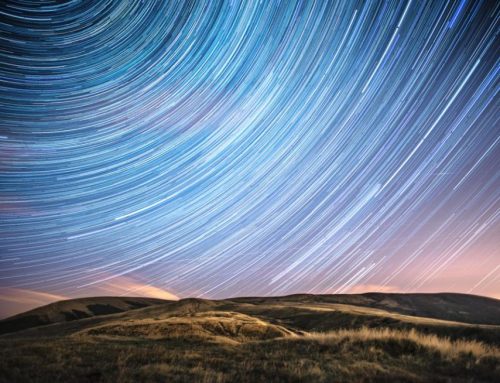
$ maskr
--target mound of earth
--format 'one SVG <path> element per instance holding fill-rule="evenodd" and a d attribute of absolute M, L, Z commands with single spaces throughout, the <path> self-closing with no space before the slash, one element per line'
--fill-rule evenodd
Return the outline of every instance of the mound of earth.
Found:
<path fill-rule="evenodd" d="M 185 316 L 176 316 L 165 319 L 152 319 L 136 320 L 125 322 L 121 321 L 91 328 L 75 334 L 77 336 L 106 336 L 132 338 L 154 339 L 175 338 L 228 338 L 234 341 L 263 340 L 295 335 L 294 332 L 282 326 L 276 325 L 248 315 L 233 312 L 213 311 L 208 311 Z"/>

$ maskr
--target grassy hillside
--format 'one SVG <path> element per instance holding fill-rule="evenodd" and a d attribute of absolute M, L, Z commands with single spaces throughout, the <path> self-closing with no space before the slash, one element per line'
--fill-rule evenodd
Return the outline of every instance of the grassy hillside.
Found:
<path fill-rule="evenodd" d="M 475 324 L 485 324 L 500 325 L 500 301 L 493 298 L 465 294 L 449 293 L 436 293 L 432 294 L 422 293 L 417 294 L 383 293 L 367 293 L 363 294 L 347 294 L 325 295 L 300 294 L 281 297 L 235 298 L 235 302 L 258 303 L 298 302 L 303 303 L 334 303 L 376 308 L 411 316 L 416 316 Z"/>
<path fill-rule="evenodd" d="M 0 334 L 23 330 L 29 328 L 51 324 L 76 320 L 95 316 L 112 314 L 168 302 L 160 299 L 136 297 L 92 297 L 90 298 L 84 298 L 60 301 L 31 310 L 0 321 Z"/>
<path fill-rule="evenodd" d="M 260 381 L 293 382 L 316 381 L 320 382 L 393 381 L 421 382 L 436 381 L 491 382 L 500 381 L 500 325 L 473 324 L 404 314 L 407 307 L 421 307 L 421 302 L 411 305 L 399 295 L 395 301 L 404 303 L 390 310 L 386 301 L 381 309 L 372 304 L 356 305 L 352 298 L 364 299 L 365 295 L 351 297 L 348 305 L 342 296 L 315 296 L 306 295 L 274 298 L 244 298 L 216 301 L 197 299 L 163 302 L 138 309 L 41 326 L 0 336 L 0 382 L 23 382 L 94 381 L 113 382 L 155 381 L 188 382 L 253 382 Z M 490 313 L 498 308 L 499 301 L 482 301 L 480 297 L 465 298 L 461 302 L 480 300 L 476 305 L 487 305 Z M 442 298 L 430 296 L 432 302 L 442 302 Z M 441 305 L 437 315 L 444 317 L 445 311 Z M 467 312 L 472 309 L 464 304 L 460 311 Z"/>

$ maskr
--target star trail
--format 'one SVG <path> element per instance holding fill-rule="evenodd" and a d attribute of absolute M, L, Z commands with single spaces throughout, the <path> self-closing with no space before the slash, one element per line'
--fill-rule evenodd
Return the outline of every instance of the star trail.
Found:
<path fill-rule="evenodd" d="M 12 291 L 28 291 L 69 297 L 87 295 L 118 281 L 133 281 L 119 292 L 134 295 L 139 284 L 180 296 L 218 298 L 231 296 L 374 291 L 459 291 L 500 297 L 500 196 L 499 51 L 500 1 L 154 1 L 87 1 L 15 0 L 0 4 L 0 287 Z"/>

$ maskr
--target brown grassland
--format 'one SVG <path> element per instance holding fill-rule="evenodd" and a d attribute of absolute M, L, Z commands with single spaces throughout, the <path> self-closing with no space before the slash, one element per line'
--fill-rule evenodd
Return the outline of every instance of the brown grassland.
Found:
<path fill-rule="evenodd" d="M 0 382 L 13 382 L 500 382 L 499 326 L 495 324 L 474 324 L 400 314 L 401 310 L 385 311 L 377 308 L 325 302 L 311 302 L 304 298 L 270 299 L 262 300 L 234 300 L 214 301 L 189 299 L 176 302 L 167 302 L 124 312 L 56 323 L 0 336 Z M 436 309 L 436 316 L 445 317 Z M 492 301 L 494 311 L 498 302 Z"/>

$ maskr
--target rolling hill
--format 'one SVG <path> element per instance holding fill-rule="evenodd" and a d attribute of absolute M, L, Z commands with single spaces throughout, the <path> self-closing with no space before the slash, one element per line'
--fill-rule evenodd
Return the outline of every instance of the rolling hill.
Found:
<path fill-rule="evenodd" d="M 0 321 L 0 334 L 23 330 L 29 328 L 57 323 L 70 321 L 102 315 L 117 313 L 163 303 L 168 302 L 160 299 L 136 297 L 93 297 L 91 298 L 84 298 L 65 300 L 49 304 L 5 319 Z"/>
<path fill-rule="evenodd" d="M 65 301 L 45 306 L 0 322 L 0 381 L 176 381 L 239 382 L 262 381 L 412 381 L 494 381 L 500 378 L 500 301 L 489 298 L 459 294 L 387 294 L 371 293 L 356 295 L 296 295 L 281 297 L 250 297 L 215 300 L 190 298 L 174 301 L 142 298 L 104 297 Z M 28 324 L 26 317 L 39 319 Z"/>
<path fill-rule="evenodd" d="M 361 294 L 314 295 L 310 294 L 300 294 L 281 297 L 251 298 L 237 298 L 232 300 L 239 302 L 258 303 L 281 302 L 320 303 L 324 304 L 337 303 L 381 309 L 406 315 L 433 318 L 467 323 L 500 325 L 500 301 L 496 299 L 487 297 L 466 294 L 450 293 L 436 293 L 432 294 L 422 293 L 403 294 L 397 293 L 366 293 Z"/>

